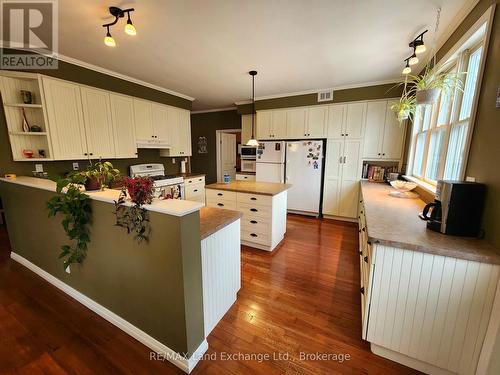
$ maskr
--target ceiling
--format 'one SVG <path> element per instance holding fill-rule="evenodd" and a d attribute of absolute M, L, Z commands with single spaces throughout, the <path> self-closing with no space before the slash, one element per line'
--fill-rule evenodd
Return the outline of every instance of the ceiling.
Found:
<path fill-rule="evenodd" d="M 115 2 L 92 0 L 61 0 L 59 4 L 59 52 L 63 55 L 196 98 L 192 110 L 200 110 L 227 107 L 250 97 L 251 81 L 247 71 L 257 69 L 256 93 L 258 97 L 398 79 L 403 65 L 403 59 L 411 54 L 407 44 L 416 35 L 427 28 L 426 42 L 432 44 L 437 5 L 442 6 L 439 34 L 443 36 L 456 17 L 470 7 L 471 0 L 370 0 L 354 1 L 330 0 L 150 0 Z M 100 25 L 113 19 L 106 10 L 109 5 L 137 8 L 131 15 L 138 34 L 133 37 L 124 34 L 124 20 L 110 30 L 118 45 L 114 49 L 103 45 L 104 30 Z"/>

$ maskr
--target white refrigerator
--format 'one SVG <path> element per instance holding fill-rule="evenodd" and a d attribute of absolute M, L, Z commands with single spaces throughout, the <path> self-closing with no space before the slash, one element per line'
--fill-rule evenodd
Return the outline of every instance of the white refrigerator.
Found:
<path fill-rule="evenodd" d="M 288 203 L 287 207 L 289 211 L 313 215 L 319 215 L 321 191 L 321 187 L 323 160 L 323 151 L 324 145 L 323 141 L 309 140 L 286 142 L 286 154 L 285 183 L 293 185 L 288 191 Z"/>
<path fill-rule="evenodd" d="M 265 142 L 260 142 L 257 150 L 256 165 L 256 181 L 263 182 L 267 182 L 284 183 L 285 175 L 285 141 L 267 141 Z"/>

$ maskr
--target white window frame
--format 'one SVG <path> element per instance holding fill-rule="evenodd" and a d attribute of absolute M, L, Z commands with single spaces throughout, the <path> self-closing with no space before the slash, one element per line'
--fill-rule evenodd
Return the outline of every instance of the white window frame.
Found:
<path fill-rule="evenodd" d="M 468 60 L 470 55 L 479 48 L 483 48 L 479 65 L 479 69 L 471 111 L 470 117 L 458 122 L 462 100 L 462 93 L 457 89 L 453 96 L 452 105 L 450 116 L 450 121 L 445 125 L 446 131 L 443 149 L 440 156 L 438 179 L 442 179 L 444 173 L 450 133 L 453 127 L 465 121 L 469 122 L 466 136 L 465 145 L 462 156 L 462 162 L 460 166 L 459 179 L 464 181 L 472 135 L 475 123 L 478 101 L 480 93 L 484 70 L 485 63 L 487 59 L 488 47 L 492 24 L 491 20 L 496 6 L 492 5 L 462 37 L 436 65 L 438 70 L 450 69 L 450 66 L 457 64 L 459 72 L 467 69 Z M 426 170 L 427 166 L 429 145 L 432 132 L 437 130 L 437 121 L 441 98 L 433 105 L 432 110 L 430 123 L 424 146 L 421 175 L 417 176 L 413 174 L 417 136 L 420 132 L 411 131 L 410 143 L 410 147 L 408 155 L 407 172 L 407 178 L 417 183 L 427 191 L 434 192 L 437 181 L 426 178 Z M 471 45 L 470 40 L 484 27 L 483 35 Z M 420 122 L 419 126 L 423 126 Z M 457 97 L 458 101 L 454 98 Z"/>

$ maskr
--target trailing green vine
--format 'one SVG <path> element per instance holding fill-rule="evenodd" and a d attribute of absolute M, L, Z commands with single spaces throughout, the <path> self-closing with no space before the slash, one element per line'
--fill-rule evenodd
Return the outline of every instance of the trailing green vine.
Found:
<path fill-rule="evenodd" d="M 61 223 L 70 241 L 74 241 L 74 245 L 62 245 L 59 258 L 64 260 L 64 269 L 74 263 L 81 263 L 85 258 L 90 238 L 88 225 L 91 217 L 91 208 L 89 200 L 89 196 L 82 192 L 77 184 L 85 183 L 85 177 L 77 174 L 67 178 L 57 179 L 56 195 L 47 202 L 47 207 L 49 212 L 48 216 L 53 217 L 60 213 L 64 215 Z"/>

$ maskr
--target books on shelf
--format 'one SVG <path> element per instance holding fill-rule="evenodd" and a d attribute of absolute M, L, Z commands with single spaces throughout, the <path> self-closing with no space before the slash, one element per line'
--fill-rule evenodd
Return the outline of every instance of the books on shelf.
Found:
<path fill-rule="evenodd" d="M 384 181 L 389 173 L 398 173 L 398 166 L 384 166 L 375 165 L 367 163 L 364 163 L 361 177 L 370 181 L 380 181 L 380 182 Z"/>

